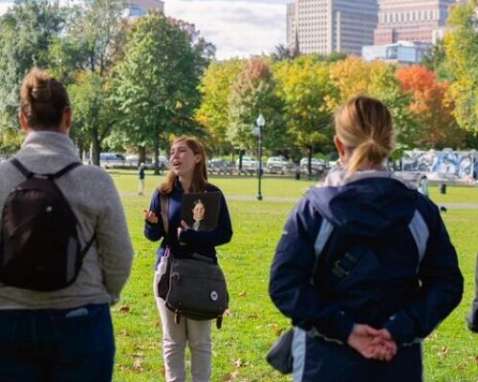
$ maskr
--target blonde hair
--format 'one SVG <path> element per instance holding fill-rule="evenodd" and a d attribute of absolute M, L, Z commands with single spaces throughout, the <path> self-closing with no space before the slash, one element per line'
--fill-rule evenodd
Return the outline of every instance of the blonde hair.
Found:
<path fill-rule="evenodd" d="M 208 183 L 207 180 L 206 155 L 203 145 L 199 140 L 193 137 L 183 136 L 176 139 L 172 142 L 172 146 L 178 143 L 185 142 L 188 147 L 192 150 L 195 155 L 199 154 L 201 158 L 199 162 L 195 165 L 190 189 L 185 191 L 196 193 L 205 191 Z M 171 170 L 166 177 L 165 182 L 160 185 L 159 188 L 160 193 L 164 195 L 168 195 L 173 191 L 175 182 L 178 176 Z"/>
<path fill-rule="evenodd" d="M 390 111 L 383 103 L 376 99 L 365 96 L 357 96 L 350 100 L 335 113 L 335 129 L 338 137 L 344 145 L 346 150 L 352 154 L 347 165 L 347 176 L 351 175 L 364 165 L 380 165 L 389 155 L 394 147 L 394 133 L 392 123 L 392 117 Z"/>
<path fill-rule="evenodd" d="M 54 130 L 58 128 L 61 122 L 64 112 L 70 108 L 70 101 L 66 89 L 61 83 L 44 71 L 34 67 L 24 78 L 21 87 L 21 112 L 25 115 L 29 127 L 35 130 Z"/>

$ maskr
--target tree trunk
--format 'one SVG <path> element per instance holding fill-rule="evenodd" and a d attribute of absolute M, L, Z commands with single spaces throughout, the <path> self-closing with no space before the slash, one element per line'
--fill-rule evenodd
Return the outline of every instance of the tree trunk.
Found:
<path fill-rule="evenodd" d="M 309 180 L 312 176 L 312 164 L 311 162 L 312 158 L 313 150 L 312 146 L 310 146 L 308 152 L 308 174 Z"/>
<path fill-rule="evenodd" d="M 81 163 L 82 162 L 84 161 L 85 147 L 84 143 L 82 141 L 78 140 L 76 143 L 78 148 L 78 152 Z"/>
<path fill-rule="evenodd" d="M 239 151 L 239 163 L 238 170 L 240 174 L 242 171 L 242 160 L 245 150 L 241 149 Z"/>
<path fill-rule="evenodd" d="M 159 153 L 160 149 L 159 144 L 159 137 L 157 136 L 155 136 L 153 140 L 153 151 L 154 159 L 153 157 L 154 163 L 154 173 L 155 175 L 159 175 Z"/>
<path fill-rule="evenodd" d="M 100 160 L 101 146 L 101 142 L 98 136 L 95 132 L 92 132 L 92 137 L 91 135 L 92 141 L 92 150 L 91 154 L 92 164 L 98 166 L 100 166 Z"/>
<path fill-rule="evenodd" d="M 139 146 L 138 149 L 138 166 L 141 163 L 146 163 L 146 148 L 143 146 Z"/>

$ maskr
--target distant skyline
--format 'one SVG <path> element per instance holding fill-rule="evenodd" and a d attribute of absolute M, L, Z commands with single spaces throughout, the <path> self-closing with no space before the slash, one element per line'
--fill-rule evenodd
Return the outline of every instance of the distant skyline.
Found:
<path fill-rule="evenodd" d="M 215 45 L 217 49 L 216 54 L 217 59 L 225 59 L 235 57 L 246 57 L 263 53 L 268 54 L 274 50 L 277 45 L 286 43 L 286 4 L 291 0 L 165 0 L 165 14 L 194 24 L 204 38 Z M 8 0 L 0 0 L 0 14 L 4 13 L 14 1 Z"/>

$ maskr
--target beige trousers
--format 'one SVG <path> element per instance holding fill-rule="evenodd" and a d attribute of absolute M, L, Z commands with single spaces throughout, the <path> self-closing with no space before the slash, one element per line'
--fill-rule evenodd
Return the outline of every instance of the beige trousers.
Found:
<path fill-rule="evenodd" d="M 157 296 L 157 290 L 156 286 L 161 274 L 165 273 L 165 267 L 166 261 L 159 264 L 159 269 L 155 274 L 153 287 L 156 302 L 159 312 L 161 320 L 163 337 L 163 354 L 166 376 L 166 382 L 186 382 L 185 348 L 188 344 L 191 354 L 191 368 L 192 382 L 209 382 L 211 374 L 211 358 L 212 354 L 211 345 L 211 321 L 197 321 L 181 317 L 180 323 L 176 324 L 174 320 L 174 313 L 166 308 L 164 300 Z"/>

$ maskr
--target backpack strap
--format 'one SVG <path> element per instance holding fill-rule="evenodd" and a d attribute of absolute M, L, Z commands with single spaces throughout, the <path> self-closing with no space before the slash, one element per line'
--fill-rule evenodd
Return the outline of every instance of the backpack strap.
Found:
<path fill-rule="evenodd" d="M 169 198 L 164 195 L 160 193 L 161 214 L 162 221 L 163 223 L 163 227 L 165 231 L 167 237 L 169 230 L 169 222 L 168 218 L 169 208 Z"/>
<path fill-rule="evenodd" d="M 93 234 L 91 239 L 90 240 L 81 251 L 80 254 L 81 258 L 83 259 L 86 255 L 88 251 L 89 250 L 96 239 L 96 230 Z"/>
<path fill-rule="evenodd" d="M 62 169 L 55 173 L 50 175 L 50 178 L 53 179 L 57 179 L 61 177 L 70 171 L 77 167 L 82 165 L 82 163 L 78 162 L 73 162 L 66 166 Z"/>
<path fill-rule="evenodd" d="M 13 158 L 9 161 L 28 179 L 35 175 L 36 174 L 30 171 L 25 167 L 23 165 L 18 159 L 14 158 Z"/>
<path fill-rule="evenodd" d="M 9 161 L 28 179 L 35 176 L 47 178 L 51 180 L 59 178 L 78 166 L 83 165 L 79 162 L 75 162 L 71 163 L 63 168 L 57 172 L 53 174 L 37 174 L 28 170 L 17 158 L 13 158 Z"/>
<path fill-rule="evenodd" d="M 314 267 L 313 275 L 317 274 L 319 263 L 319 259 L 327 242 L 333 231 L 333 227 L 331 223 L 325 218 L 323 218 L 318 235 L 317 236 L 314 245 L 314 250 L 316 258 L 315 260 Z"/>
<path fill-rule="evenodd" d="M 418 257 L 417 272 L 426 252 L 427 244 L 429 236 L 429 230 L 427 225 L 423 217 L 420 212 L 416 210 L 412 219 L 409 225 L 409 229 L 415 241 L 417 247 L 419 258 Z"/>

